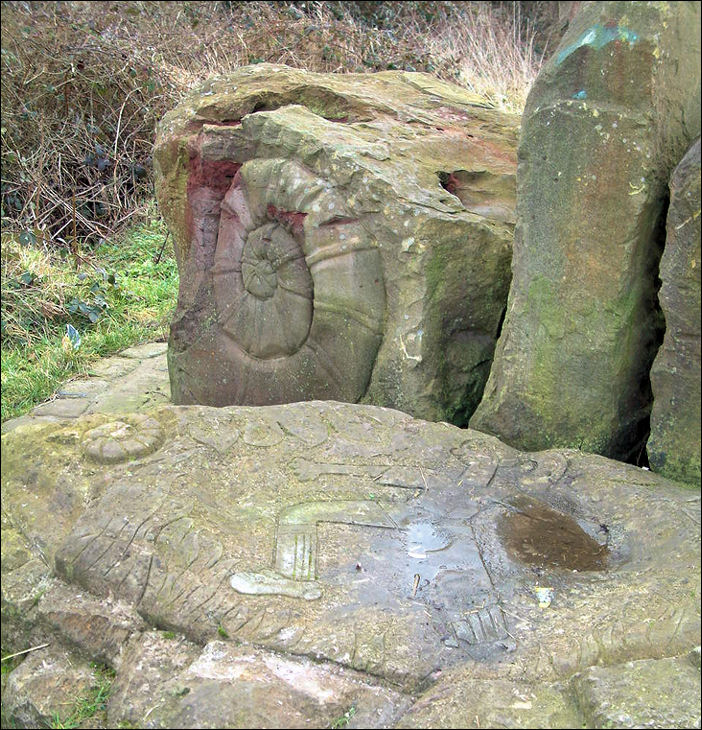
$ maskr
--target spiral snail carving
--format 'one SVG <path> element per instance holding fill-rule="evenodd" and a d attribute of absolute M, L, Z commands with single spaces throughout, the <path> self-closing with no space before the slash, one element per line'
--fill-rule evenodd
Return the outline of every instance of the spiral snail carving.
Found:
<path fill-rule="evenodd" d="M 381 259 L 377 247 L 359 219 L 347 216 L 343 201 L 330 185 L 293 161 L 278 159 L 248 161 L 241 166 L 223 198 L 212 275 L 217 320 L 219 329 L 218 344 L 236 377 L 234 402 L 261 404 L 316 398 L 358 400 L 365 391 L 382 337 L 385 296 Z"/>
<path fill-rule="evenodd" d="M 84 454 L 92 460 L 101 463 L 116 463 L 140 458 L 157 450 L 163 444 L 164 436 L 160 423 L 154 417 L 144 414 L 131 414 L 126 416 L 121 420 L 111 421 L 92 429 L 85 434 L 82 442 Z"/>
<path fill-rule="evenodd" d="M 168 355 L 172 398 L 176 404 L 261 405 L 320 399 L 385 405 L 424 418 L 465 424 L 482 394 L 509 290 L 518 125 L 512 117 L 488 108 L 481 97 L 422 74 L 399 72 L 375 74 L 316 74 L 271 64 L 257 64 L 207 81 L 161 120 L 154 152 L 156 194 L 172 235 L 180 276 L 178 305 L 171 326 Z"/>

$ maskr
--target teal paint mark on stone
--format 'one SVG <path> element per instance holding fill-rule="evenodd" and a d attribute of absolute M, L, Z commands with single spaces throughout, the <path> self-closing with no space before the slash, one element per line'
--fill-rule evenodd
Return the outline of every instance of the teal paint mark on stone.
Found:
<path fill-rule="evenodd" d="M 583 33 L 575 42 L 564 49 L 559 53 L 556 60 L 556 64 L 559 65 L 569 56 L 581 47 L 587 45 L 597 50 L 612 42 L 617 40 L 627 42 L 632 46 L 639 40 L 638 34 L 625 27 L 619 26 L 604 26 L 598 23 L 593 26 Z"/>

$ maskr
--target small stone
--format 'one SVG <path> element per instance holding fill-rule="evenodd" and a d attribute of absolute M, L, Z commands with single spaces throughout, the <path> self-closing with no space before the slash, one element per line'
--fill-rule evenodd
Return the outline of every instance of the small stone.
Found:
<path fill-rule="evenodd" d="M 56 722 L 65 722 L 75 713 L 77 703 L 83 698 L 89 698 L 91 689 L 97 678 L 88 663 L 79 661 L 68 653 L 46 648 L 28 654 L 24 661 L 9 675 L 3 694 L 3 717 L 8 719 L 14 727 L 49 727 Z"/>

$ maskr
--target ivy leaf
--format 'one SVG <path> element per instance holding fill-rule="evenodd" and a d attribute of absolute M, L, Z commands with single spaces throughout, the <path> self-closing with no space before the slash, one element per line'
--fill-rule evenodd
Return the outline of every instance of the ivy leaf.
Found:
<path fill-rule="evenodd" d="M 18 239 L 19 243 L 23 246 L 36 245 L 37 241 L 36 237 L 33 232 L 29 231 L 23 231 L 19 234 Z"/>

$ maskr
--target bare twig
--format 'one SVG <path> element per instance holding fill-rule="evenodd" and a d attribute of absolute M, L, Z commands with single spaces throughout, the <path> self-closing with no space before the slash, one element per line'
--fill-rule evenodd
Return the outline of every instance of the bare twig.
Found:
<path fill-rule="evenodd" d="M 161 247 L 157 254 L 154 258 L 154 264 L 158 264 L 159 263 L 166 244 L 170 235 L 170 231 L 167 231 L 167 232 Z"/>
<path fill-rule="evenodd" d="M 5 661 L 9 659 L 35 651 L 50 646 L 50 642 L 39 645 L 2 657 L 0 661 Z"/>

